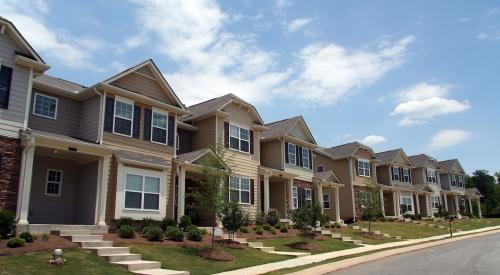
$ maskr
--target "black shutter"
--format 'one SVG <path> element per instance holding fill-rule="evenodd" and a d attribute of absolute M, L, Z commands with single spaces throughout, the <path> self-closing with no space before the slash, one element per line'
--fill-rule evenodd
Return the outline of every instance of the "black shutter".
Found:
<path fill-rule="evenodd" d="M 359 167 L 358 169 L 359 165 L 359 161 L 357 160 L 355 160 L 355 163 L 356 175 L 359 176 Z"/>
<path fill-rule="evenodd" d="M 228 122 L 224 122 L 224 146 L 227 148 L 229 148 L 229 124 Z"/>
<path fill-rule="evenodd" d="M 425 173 L 426 177 L 425 182 L 428 182 L 429 178 L 428 174 L 428 170 L 426 168 Z"/>
<path fill-rule="evenodd" d="M 114 98 L 108 97 L 106 97 L 105 110 L 104 129 L 104 131 L 111 132 L 112 132 L 113 125 L 114 107 Z"/>
<path fill-rule="evenodd" d="M 302 167 L 302 147 L 298 146 L 296 146 L 296 165 Z"/>
<path fill-rule="evenodd" d="M 312 152 L 309 148 L 309 169 L 312 169 L 313 164 L 312 153 Z"/>
<path fill-rule="evenodd" d="M 285 142 L 285 163 L 289 163 L 289 159 L 288 148 L 288 142 Z"/>
<path fill-rule="evenodd" d="M 299 207 L 305 206 L 305 201 L 306 195 L 305 188 L 299 188 L 300 192 L 299 191 L 300 196 L 299 201 Z"/>
<path fill-rule="evenodd" d="M 403 168 L 400 167 L 399 169 L 400 181 L 404 182 L 403 176 L 404 178 L 403 172 Z"/>
<path fill-rule="evenodd" d="M 255 201 L 254 193 L 255 189 L 254 184 L 254 179 L 250 179 L 250 194 L 251 204 L 254 205 Z"/>
<path fill-rule="evenodd" d="M 409 181 L 411 184 L 412 180 L 412 171 L 413 170 L 409 169 Z"/>
<path fill-rule="evenodd" d="M 254 154 L 254 133 L 251 129 L 250 132 L 250 154 Z"/>
<path fill-rule="evenodd" d="M 394 168 L 395 167 L 391 166 L 391 171 L 392 179 L 394 182 L 395 179 L 394 172 Z"/>
<path fill-rule="evenodd" d="M 168 119 L 168 137 L 167 145 L 169 146 L 173 146 L 174 140 L 174 127 L 175 125 L 174 116 L 170 116 L 169 114 Z"/>
<path fill-rule="evenodd" d="M 141 108 L 140 107 L 135 105 L 134 108 L 133 128 L 133 138 L 135 138 L 139 139 L 140 131 L 141 112 Z"/>
<path fill-rule="evenodd" d="M 150 109 L 145 109 L 144 112 L 144 124 L 143 139 L 147 141 L 151 141 L 151 136 L 152 110 Z"/>
<path fill-rule="evenodd" d="M 10 94 L 12 78 L 13 69 L 9 67 L 5 66 L 1 66 L 0 71 L 0 107 L 6 109 L 8 109 Z"/>

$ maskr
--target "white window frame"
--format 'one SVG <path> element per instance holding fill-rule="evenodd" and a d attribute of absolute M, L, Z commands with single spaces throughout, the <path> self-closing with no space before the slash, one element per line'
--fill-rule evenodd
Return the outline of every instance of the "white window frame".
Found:
<path fill-rule="evenodd" d="M 450 176 L 450 182 L 451 186 L 459 187 L 458 186 L 458 180 L 456 175 L 452 174 Z"/>
<path fill-rule="evenodd" d="M 33 101 L 32 114 L 37 116 L 50 119 L 57 120 L 58 108 L 58 98 L 39 93 L 35 93 L 34 99 Z M 54 117 L 52 117 L 41 114 L 36 113 L 36 108 L 37 97 L 45 97 L 50 99 L 54 99 L 56 104 L 55 112 L 54 113 Z"/>
<path fill-rule="evenodd" d="M 459 187 L 464 187 L 465 185 L 465 179 L 463 175 L 458 175 L 457 178 L 457 183 Z"/>
<path fill-rule="evenodd" d="M 365 206 L 366 207 L 369 202 L 370 198 L 370 193 L 365 191 L 360 191 L 359 196 L 359 203 L 361 207 Z M 366 198 L 363 198 L 364 197 Z M 367 202 L 364 202 L 365 201 Z"/>
<path fill-rule="evenodd" d="M 293 209 L 297 209 L 298 208 L 299 200 L 298 188 L 297 186 L 293 186 L 292 189 L 292 205 Z"/>
<path fill-rule="evenodd" d="M 44 192 L 46 196 L 49 196 L 60 197 L 62 192 L 63 175 L 63 171 L 62 170 L 54 169 L 47 169 L 46 177 L 46 181 L 45 190 Z M 58 192 L 57 194 L 49 193 L 47 193 L 47 188 L 49 183 L 57 184 L 59 185 Z M 60 173 L 60 181 L 58 182 L 53 181 L 49 181 L 49 174 L 51 171 Z"/>
<path fill-rule="evenodd" d="M 407 209 L 406 213 L 412 213 L 414 212 L 413 205 L 413 198 L 409 196 L 401 196 L 400 203 L 402 205 L 406 205 Z M 409 203 L 406 201 L 409 200 Z M 410 209 L 412 210 L 407 210 Z"/>
<path fill-rule="evenodd" d="M 402 178 L 403 182 L 408 183 L 410 182 L 410 169 L 408 168 L 403 168 L 403 173 Z"/>
<path fill-rule="evenodd" d="M 229 201 L 231 198 L 231 190 L 238 191 L 239 196 L 238 199 L 238 203 L 244 205 L 250 205 L 251 203 L 251 179 L 246 177 L 230 176 L 229 181 Z M 238 181 L 238 188 L 232 188 L 230 183 L 231 179 L 232 178 L 236 178 Z M 242 193 L 244 192 L 248 192 L 249 196 L 248 197 L 248 202 L 242 202 Z M 246 190 L 242 189 L 242 181 L 244 180 L 248 180 L 248 190 Z"/>
<path fill-rule="evenodd" d="M 427 182 L 437 184 L 437 174 L 435 169 L 427 168 Z"/>
<path fill-rule="evenodd" d="M 400 168 L 396 166 L 393 166 L 392 173 L 393 171 L 393 176 L 395 181 L 401 181 Z M 397 175 L 397 179 L 396 177 Z"/>
<path fill-rule="evenodd" d="M 151 122 L 150 137 L 150 141 L 153 143 L 164 145 L 167 145 L 168 143 L 168 133 L 169 113 L 166 111 L 165 111 L 158 109 L 154 108 L 152 109 L 151 118 Z M 153 128 L 157 128 L 160 129 L 165 130 L 165 143 L 160 142 L 158 141 L 154 141 L 153 138 Z M 167 123 L 166 128 L 161 127 L 157 126 L 154 126 L 154 115 L 155 113 L 164 116 L 166 116 L 166 121 Z"/>
<path fill-rule="evenodd" d="M 329 193 L 324 193 L 323 196 L 323 209 L 330 209 L 331 205 L 331 197 Z M 325 202 L 329 203 L 328 204 L 328 207 L 325 207 Z M 327 197 L 327 200 L 325 200 L 325 197 Z"/>
<path fill-rule="evenodd" d="M 312 205 L 312 189 L 308 188 L 304 188 L 305 198 L 305 203 L 310 206 Z"/>
<path fill-rule="evenodd" d="M 124 98 L 116 96 L 115 96 L 114 100 L 113 119 L 113 125 L 112 130 L 113 134 L 119 135 L 127 137 L 132 137 L 133 133 L 134 123 L 134 106 L 135 102 L 131 100 Z M 130 134 L 128 135 L 121 133 L 115 132 L 115 118 L 117 117 L 121 119 L 127 120 L 131 122 Z M 132 105 L 132 118 L 130 119 L 116 114 L 116 110 L 117 110 L 116 106 L 118 101 L 125 104 Z"/>
<path fill-rule="evenodd" d="M 310 168 L 310 163 L 311 159 L 310 161 L 309 156 L 310 149 L 308 148 L 302 147 L 302 168 L 305 168 L 310 169 L 309 166 Z M 307 166 L 305 165 L 305 161 L 303 160 L 307 160 Z M 304 153 L 307 152 L 307 154 Z"/>
<path fill-rule="evenodd" d="M 123 202 L 123 209 L 126 210 L 139 211 L 152 212 L 156 212 L 160 211 L 161 207 L 161 188 L 162 180 L 160 177 L 137 173 L 127 172 L 129 173 L 125 173 L 124 191 Z M 142 193 L 141 194 L 141 208 L 128 208 L 124 205 L 126 205 L 126 192 Z M 138 176 L 142 177 L 142 191 L 131 190 L 127 190 L 126 183 L 126 177 L 127 175 L 131 175 Z M 145 194 L 153 194 L 158 195 L 158 199 L 159 203 L 158 205 L 158 209 L 145 209 L 144 206 L 145 199 L 144 201 Z M 159 179 L 159 184 L 160 184 L 158 193 L 148 192 L 145 191 L 145 179 L 146 177 Z"/>
<path fill-rule="evenodd" d="M 431 201 L 431 209 L 436 210 L 438 210 L 440 206 L 440 200 L 439 196 L 431 195 L 430 199 Z"/>
<path fill-rule="evenodd" d="M 316 172 L 321 173 L 319 172 L 324 172 L 324 166 L 322 165 L 317 165 L 316 168 Z M 322 171 L 318 171 L 318 169 L 320 166 Z"/>
<path fill-rule="evenodd" d="M 233 122 L 229 122 L 229 149 L 248 154 L 250 154 L 251 149 L 250 149 L 252 145 L 251 146 L 250 134 L 250 130 L 248 127 L 244 127 Z M 235 138 L 238 139 L 238 148 L 232 148 L 231 145 L 231 138 Z M 240 148 L 242 148 L 241 144 L 243 140 L 248 142 L 248 151 L 245 151 Z M 241 138 L 241 130 L 245 130 L 248 131 L 248 140 L 246 139 Z M 238 136 L 235 136 L 231 134 L 231 127 L 235 127 L 238 128 Z"/>
<path fill-rule="evenodd" d="M 358 168 L 357 166 L 359 176 L 364 177 L 371 177 L 371 164 L 369 160 L 368 159 L 364 159 L 360 158 L 358 160 Z M 364 164 L 365 164 L 368 163 L 368 168 L 364 167 Z M 362 164 L 363 162 L 363 165 L 360 164 Z M 362 172 L 364 173 L 361 173 Z"/>
<path fill-rule="evenodd" d="M 176 143 L 175 147 L 176 151 L 179 151 L 180 149 L 180 139 L 178 131 L 176 134 Z"/>
<path fill-rule="evenodd" d="M 296 166 L 297 165 L 296 160 L 297 149 L 297 145 L 296 145 L 292 143 L 288 143 L 288 164 Z M 290 150 L 292 146 L 293 147 L 293 154 L 292 151 Z M 292 162 L 293 159 L 293 164 Z"/>

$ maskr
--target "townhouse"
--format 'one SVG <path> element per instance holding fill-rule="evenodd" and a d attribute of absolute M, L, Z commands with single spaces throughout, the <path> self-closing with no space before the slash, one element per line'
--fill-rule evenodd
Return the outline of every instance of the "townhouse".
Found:
<path fill-rule="evenodd" d="M 413 184 L 420 185 L 426 185 L 433 191 L 426 194 L 425 197 L 426 206 L 425 210 L 428 211 L 425 216 L 433 216 L 439 212 L 442 206 L 441 193 L 440 168 L 439 164 L 437 160 L 425 154 L 421 154 L 417 155 L 411 156 L 408 157 L 414 168 L 412 171 L 412 180 Z"/>

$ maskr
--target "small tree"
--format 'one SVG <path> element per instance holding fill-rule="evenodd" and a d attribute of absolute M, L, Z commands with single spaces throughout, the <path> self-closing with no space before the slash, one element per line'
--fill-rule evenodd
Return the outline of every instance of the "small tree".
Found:
<path fill-rule="evenodd" d="M 311 211 L 310 207 L 304 206 L 293 210 L 291 214 L 291 217 L 294 224 L 294 227 L 298 229 L 300 231 L 301 235 L 304 239 L 305 243 L 309 239 L 307 238 L 312 229 L 311 225 L 313 220 L 312 218 Z"/>
<path fill-rule="evenodd" d="M 362 208 L 363 208 L 363 215 L 368 221 L 368 227 L 369 234 L 373 234 L 372 233 L 371 223 L 374 218 L 381 216 L 380 188 L 376 184 L 371 178 L 366 180 L 366 189 L 367 197 Z"/>
<path fill-rule="evenodd" d="M 231 240 L 235 241 L 234 240 L 235 234 L 240 228 L 244 223 L 244 218 L 245 214 L 238 202 L 232 202 L 226 201 L 222 206 L 221 212 L 219 213 L 219 217 L 221 220 L 224 227 L 228 230 Z"/>

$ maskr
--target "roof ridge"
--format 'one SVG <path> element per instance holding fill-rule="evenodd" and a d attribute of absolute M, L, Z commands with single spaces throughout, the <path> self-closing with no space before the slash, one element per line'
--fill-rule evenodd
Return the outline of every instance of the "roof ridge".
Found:
<path fill-rule="evenodd" d="M 402 150 L 402 148 L 398 148 L 396 149 L 388 150 L 380 152 L 375 153 L 377 154 L 379 154 L 395 151 Z"/>
<path fill-rule="evenodd" d="M 269 125 L 277 123 L 282 122 L 289 120 L 296 119 L 294 118 L 299 118 L 302 116 L 298 115 L 300 116 L 296 116 L 287 118 L 272 122 L 266 124 L 266 126 Z"/>

